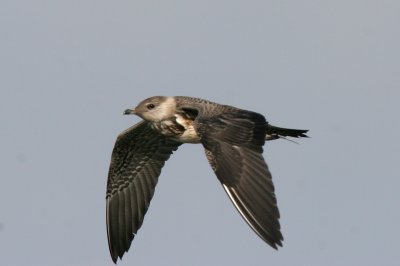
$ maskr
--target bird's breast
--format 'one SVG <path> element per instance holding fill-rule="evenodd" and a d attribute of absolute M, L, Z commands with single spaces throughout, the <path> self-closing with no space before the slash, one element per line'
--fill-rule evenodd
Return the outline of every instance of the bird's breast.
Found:
<path fill-rule="evenodd" d="M 161 121 L 153 124 L 153 128 L 158 131 L 162 134 L 183 143 L 199 143 L 200 139 L 193 125 L 193 120 L 188 119 L 178 114 L 173 117 Z"/>
<path fill-rule="evenodd" d="M 178 124 L 185 128 L 185 130 L 183 132 L 177 139 L 182 142 L 187 143 L 200 143 L 200 139 L 195 129 L 193 124 L 193 120 L 189 119 L 177 114 L 176 116 L 175 114 L 176 122 Z"/>

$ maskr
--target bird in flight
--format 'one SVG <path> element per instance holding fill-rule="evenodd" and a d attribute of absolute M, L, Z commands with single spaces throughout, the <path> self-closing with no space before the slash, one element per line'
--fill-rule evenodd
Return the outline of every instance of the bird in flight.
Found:
<path fill-rule="evenodd" d="M 124 115 L 134 114 L 142 118 L 142 121 L 122 132 L 117 138 L 112 154 L 107 183 L 106 204 L 106 218 L 109 249 L 114 264 L 129 250 L 131 243 L 142 224 L 154 192 L 162 168 L 173 152 L 183 143 L 202 143 L 206 156 L 212 168 L 230 199 L 241 215 L 258 236 L 275 249 L 282 245 L 283 237 L 280 230 L 279 215 L 271 174 L 262 154 L 265 141 L 289 137 L 305 137 L 308 130 L 288 129 L 273 126 L 267 122 L 264 116 L 258 113 L 212 102 L 203 99 L 179 96 L 174 97 L 156 96 L 141 101 L 135 108 L 125 110 Z"/>

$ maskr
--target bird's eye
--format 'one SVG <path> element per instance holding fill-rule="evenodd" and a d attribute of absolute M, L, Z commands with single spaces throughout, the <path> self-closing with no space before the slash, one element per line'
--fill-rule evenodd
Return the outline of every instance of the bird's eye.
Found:
<path fill-rule="evenodd" d="M 155 105 L 153 104 L 149 104 L 146 106 L 148 110 L 154 109 L 155 107 Z"/>

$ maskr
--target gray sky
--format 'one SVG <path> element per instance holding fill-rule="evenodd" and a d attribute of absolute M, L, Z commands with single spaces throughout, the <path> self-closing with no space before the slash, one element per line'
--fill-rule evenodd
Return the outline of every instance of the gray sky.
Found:
<path fill-rule="evenodd" d="M 399 115 L 400 55 L 400 1 L 355 1 L 133 1 L 76 0 L 60 1 L 1 0 L 0 5 L 0 156 L 1 166 L 0 205 L 0 265 L 112 265 L 107 244 L 105 221 L 105 189 L 110 156 L 117 134 L 140 120 L 135 117 L 123 117 L 123 110 L 152 95 L 189 95 L 260 112 L 272 123 L 281 126 L 310 129 L 310 139 L 301 139 L 298 145 L 282 140 L 267 143 L 264 154 L 273 174 L 281 217 L 284 245 L 278 252 L 265 244 L 247 225 L 234 208 L 208 165 L 200 145 L 184 145 L 166 162 L 143 226 L 120 265 L 398 265 L 400 229 L 399 193 L 400 123 Z"/>

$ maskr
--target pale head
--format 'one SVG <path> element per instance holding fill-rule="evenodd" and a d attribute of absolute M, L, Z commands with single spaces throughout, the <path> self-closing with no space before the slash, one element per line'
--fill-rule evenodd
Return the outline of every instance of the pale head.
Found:
<path fill-rule="evenodd" d="M 155 96 L 150 98 L 146 99 L 141 102 L 133 109 L 129 109 L 125 110 L 124 114 L 135 114 L 143 119 L 148 121 L 155 122 L 161 121 L 175 115 L 176 103 L 173 97 Z"/>

